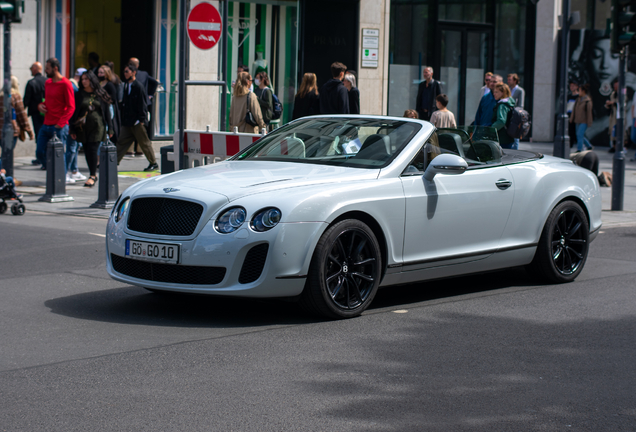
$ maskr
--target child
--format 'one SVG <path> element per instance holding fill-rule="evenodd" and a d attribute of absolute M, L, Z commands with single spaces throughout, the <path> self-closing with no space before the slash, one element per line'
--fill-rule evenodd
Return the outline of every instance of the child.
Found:
<path fill-rule="evenodd" d="M 6 169 L 0 169 L 0 178 L 3 180 L 0 180 L 0 190 L 5 189 L 9 196 L 14 196 L 17 198 L 22 198 L 22 194 L 16 193 L 15 189 L 15 185 L 12 177 L 6 177 Z"/>
<path fill-rule="evenodd" d="M 440 128 L 457 128 L 455 118 L 453 113 L 446 108 L 449 101 L 448 96 L 444 94 L 441 94 L 436 97 L 436 105 L 438 109 L 437 111 L 433 112 L 430 121 L 435 127 Z"/>
<path fill-rule="evenodd" d="M 404 117 L 408 118 L 417 119 L 419 118 L 417 111 L 412 109 L 407 109 L 404 113 Z"/>

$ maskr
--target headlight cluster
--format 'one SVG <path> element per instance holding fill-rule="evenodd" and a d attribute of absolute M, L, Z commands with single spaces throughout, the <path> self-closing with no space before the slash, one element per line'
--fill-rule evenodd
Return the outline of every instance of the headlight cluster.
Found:
<path fill-rule="evenodd" d="M 118 222 L 124 218 L 128 207 L 129 205 L 130 199 L 126 197 L 119 205 L 116 209 L 114 218 L 115 222 Z"/>
<path fill-rule="evenodd" d="M 237 230 L 242 226 L 246 219 L 247 214 L 245 209 L 241 207 L 234 207 L 226 210 L 221 213 L 215 222 L 215 229 L 222 234 L 228 234 Z M 281 210 L 271 207 L 260 210 L 256 213 L 249 224 L 252 230 L 259 232 L 264 232 L 274 227 L 280 222 L 281 216 Z"/>

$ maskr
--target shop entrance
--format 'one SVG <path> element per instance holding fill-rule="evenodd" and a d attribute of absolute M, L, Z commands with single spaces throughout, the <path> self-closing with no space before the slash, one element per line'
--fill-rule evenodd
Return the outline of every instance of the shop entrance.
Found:
<path fill-rule="evenodd" d="M 492 69 L 493 35 L 492 29 L 478 26 L 472 27 L 449 25 L 442 25 L 440 29 L 442 45 L 438 52 L 439 60 L 440 79 L 443 84 L 443 89 L 449 98 L 448 109 L 454 113 L 458 125 L 467 125 L 472 123 L 480 102 L 480 90 L 483 85 L 484 74 L 488 69 Z"/>
<path fill-rule="evenodd" d="M 130 57 L 137 57 L 140 61 L 140 69 L 145 70 L 153 75 L 153 40 L 155 0 L 136 0 L 132 2 L 124 2 L 120 0 L 75 0 L 75 11 L 74 34 L 75 38 L 74 55 L 74 68 L 84 67 L 88 68 L 88 54 L 94 52 L 98 53 L 100 64 L 110 60 L 115 63 L 115 73 L 121 76 L 123 68 Z"/>

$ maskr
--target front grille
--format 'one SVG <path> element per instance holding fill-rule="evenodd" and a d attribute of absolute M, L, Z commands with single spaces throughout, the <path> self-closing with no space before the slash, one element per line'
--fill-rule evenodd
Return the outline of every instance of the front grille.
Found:
<path fill-rule="evenodd" d="M 244 284 L 250 283 L 256 281 L 260 276 L 264 267 L 267 255 L 269 245 L 265 243 L 253 247 L 247 253 L 238 279 L 239 283 Z"/>
<path fill-rule="evenodd" d="M 148 262 L 122 257 L 117 255 L 111 254 L 111 260 L 115 271 L 128 276 L 149 281 L 181 284 L 204 285 L 212 285 L 220 283 L 223 279 L 227 269 L 223 267 L 211 267 L 189 266 L 170 264 Z"/>
<path fill-rule="evenodd" d="M 182 236 L 188 236 L 194 233 L 199 220 L 203 212 L 203 206 L 193 202 L 176 199 L 148 197 L 150 198 L 137 198 L 132 201 L 128 221 L 128 228 L 134 231 L 151 234 Z"/>

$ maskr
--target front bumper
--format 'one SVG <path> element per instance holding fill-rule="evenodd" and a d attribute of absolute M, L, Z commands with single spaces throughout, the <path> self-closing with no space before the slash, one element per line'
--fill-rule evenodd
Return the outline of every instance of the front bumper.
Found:
<path fill-rule="evenodd" d="M 303 290 L 312 254 L 319 237 L 326 228 L 326 224 L 321 222 L 295 223 L 281 223 L 267 232 L 258 233 L 245 226 L 233 234 L 221 235 L 213 228 L 213 221 L 209 221 L 200 232 L 189 238 L 146 234 L 129 231 L 122 220 L 116 224 L 112 217 L 108 223 L 106 240 L 107 270 L 110 276 L 119 281 L 133 285 L 160 290 L 233 296 L 258 297 L 286 297 L 299 295 Z M 130 276 L 139 273 L 122 271 L 121 259 L 115 258 L 115 266 L 112 256 L 123 257 L 128 264 L 148 267 L 150 261 L 126 258 L 126 239 L 148 242 L 179 245 L 180 255 L 178 264 L 170 264 L 152 261 L 162 267 L 161 271 L 177 270 L 177 277 L 172 271 L 169 283 L 153 274 L 155 280 Z M 224 269 L 217 283 L 192 283 L 192 278 L 187 277 L 189 272 L 206 271 L 205 267 Z M 252 266 L 251 276 L 246 278 L 245 266 Z M 267 250 L 264 257 L 253 252 Z M 263 263 L 253 263 L 255 259 L 264 259 Z M 254 268 L 259 269 L 263 268 L 258 274 L 254 274 Z"/>

